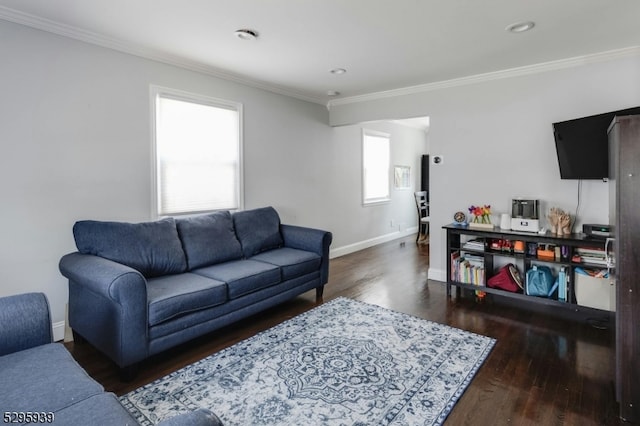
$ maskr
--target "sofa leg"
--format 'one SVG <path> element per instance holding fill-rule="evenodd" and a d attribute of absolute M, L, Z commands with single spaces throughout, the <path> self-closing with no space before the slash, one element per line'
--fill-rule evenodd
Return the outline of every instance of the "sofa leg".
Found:
<path fill-rule="evenodd" d="M 324 285 L 316 288 L 316 301 L 321 301 L 323 296 Z"/>
<path fill-rule="evenodd" d="M 137 376 L 139 369 L 139 363 L 136 363 L 129 366 L 124 367 L 120 368 L 120 380 L 127 383 L 132 381 Z"/>

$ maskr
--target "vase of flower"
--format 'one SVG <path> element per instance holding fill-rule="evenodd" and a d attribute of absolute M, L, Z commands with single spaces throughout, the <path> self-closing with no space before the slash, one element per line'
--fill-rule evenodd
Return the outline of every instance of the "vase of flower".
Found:
<path fill-rule="evenodd" d="M 487 205 L 477 206 L 471 205 L 468 210 L 474 217 L 472 221 L 467 225 L 471 228 L 482 229 L 493 229 L 494 226 L 491 222 L 491 206 Z"/>

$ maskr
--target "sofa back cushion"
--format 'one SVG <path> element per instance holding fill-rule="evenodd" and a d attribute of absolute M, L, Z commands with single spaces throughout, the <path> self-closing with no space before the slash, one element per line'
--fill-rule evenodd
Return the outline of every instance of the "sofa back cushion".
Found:
<path fill-rule="evenodd" d="M 244 256 L 248 258 L 260 252 L 283 246 L 283 240 L 280 231 L 280 219 L 278 214 L 273 207 L 266 207 L 256 209 L 237 212 L 232 215 L 237 237 L 241 244 Z"/>
<path fill-rule="evenodd" d="M 185 251 L 189 270 L 231 260 L 241 259 L 243 255 L 240 243 L 236 237 L 231 214 L 227 211 L 176 219 L 177 229 Z"/>
<path fill-rule="evenodd" d="M 139 271 L 146 277 L 151 277 L 184 272 L 187 266 L 186 259 L 173 218 L 167 218 L 152 222 L 136 223 L 95 221 L 89 220 L 76 222 L 73 228 L 73 232 L 77 248 L 80 253 L 100 256 L 131 267 Z"/>

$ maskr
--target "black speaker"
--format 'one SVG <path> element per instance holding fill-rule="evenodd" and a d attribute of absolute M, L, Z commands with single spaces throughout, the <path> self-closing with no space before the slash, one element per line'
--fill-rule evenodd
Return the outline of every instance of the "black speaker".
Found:
<path fill-rule="evenodd" d="M 429 191 L 429 166 L 430 162 L 429 159 L 429 155 L 422 155 L 421 164 L 421 191 Z"/>

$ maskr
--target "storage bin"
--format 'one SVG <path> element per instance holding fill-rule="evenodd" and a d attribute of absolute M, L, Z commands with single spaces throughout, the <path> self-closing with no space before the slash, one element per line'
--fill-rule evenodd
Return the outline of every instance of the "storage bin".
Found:
<path fill-rule="evenodd" d="M 575 273 L 575 292 L 577 304 L 594 308 L 616 312 L 616 287 L 614 278 L 598 278 Z"/>

